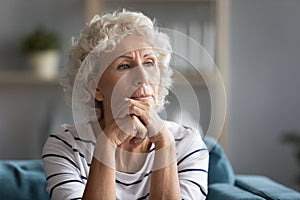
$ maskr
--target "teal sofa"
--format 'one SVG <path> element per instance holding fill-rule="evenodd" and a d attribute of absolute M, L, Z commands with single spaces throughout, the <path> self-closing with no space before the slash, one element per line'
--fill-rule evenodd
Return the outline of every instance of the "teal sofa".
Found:
<path fill-rule="evenodd" d="M 212 138 L 206 137 L 205 142 L 210 150 L 209 178 L 208 183 L 209 183 L 207 200 L 232 200 L 239 199 L 256 200 L 269 199 L 296 200 L 300 200 L 300 193 L 281 185 L 266 177 L 262 176 L 257 176 L 235 175 L 229 162 L 220 145 Z M 35 160 L 7 161 L 0 161 L 0 200 L 43 200 L 49 199 L 47 192 L 45 191 L 46 185 L 46 180 L 41 160 Z"/>

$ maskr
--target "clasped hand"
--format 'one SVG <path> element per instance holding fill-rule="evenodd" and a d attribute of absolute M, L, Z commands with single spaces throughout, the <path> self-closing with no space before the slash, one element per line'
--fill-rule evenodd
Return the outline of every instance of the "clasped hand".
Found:
<path fill-rule="evenodd" d="M 122 109 L 118 110 L 109 126 L 105 126 L 104 132 L 114 145 L 118 146 L 122 144 L 127 139 L 131 140 L 137 144 L 143 141 L 147 136 L 151 142 L 162 147 L 168 144 L 171 140 L 170 135 L 165 128 L 165 121 L 161 119 L 154 109 L 153 103 L 150 103 L 148 99 L 144 99 L 138 100 L 125 98 L 125 102 L 128 104 L 125 103 Z"/>

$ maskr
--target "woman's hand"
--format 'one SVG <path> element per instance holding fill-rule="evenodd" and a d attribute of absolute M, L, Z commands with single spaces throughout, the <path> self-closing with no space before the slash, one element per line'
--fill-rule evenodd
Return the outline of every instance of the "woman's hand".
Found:
<path fill-rule="evenodd" d="M 137 137 L 143 138 L 146 136 L 147 130 L 145 126 L 144 127 L 142 123 L 136 116 L 132 115 L 126 115 L 125 117 L 121 118 L 114 119 L 106 128 L 105 126 L 104 132 L 105 134 L 112 143 L 113 145 L 118 146 L 122 144 L 125 140 L 130 138 Z"/>
<path fill-rule="evenodd" d="M 143 124 L 147 129 L 147 137 L 149 137 L 150 141 L 151 142 L 155 144 L 157 150 L 158 149 L 159 149 L 169 145 L 174 141 L 172 136 L 167 130 L 165 127 L 165 121 L 161 119 L 154 109 L 153 104 L 146 99 L 138 100 L 132 99 L 128 99 L 129 107 L 129 112 L 130 114 L 138 117 L 138 118 Z"/>

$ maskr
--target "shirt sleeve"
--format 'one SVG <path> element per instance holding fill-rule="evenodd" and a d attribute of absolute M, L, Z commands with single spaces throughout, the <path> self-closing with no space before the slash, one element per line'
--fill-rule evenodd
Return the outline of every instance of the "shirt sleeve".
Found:
<path fill-rule="evenodd" d="M 64 128 L 62 126 L 55 134 L 51 134 L 48 139 L 44 146 L 42 157 L 43 159 L 44 170 L 46 175 L 47 183 L 47 187 L 46 189 L 49 194 L 51 199 L 59 200 L 72 199 L 81 199 L 84 191 L 86 178 L 82 175 L 81 170 L 80 162 L 79 164 L 77 159 L 78 149 L 74 145 L 74 139 L 70 133 L 66 133 Z"/>
<path fill-rule="evenodd" d="M 181 143 L 179 150 L 178 155 L 179 155 L 177 163 L 179 180 L 182 199 L 188 200 L 189 199 L 206 199 L 208 188 L 207 190 L 208 178 L 208 171 L 209 155 L 208 150 L 206 146 L 201 137 L 200 133 L 197 131 L 193 131 L 189 130 L 187 135 Z"/>

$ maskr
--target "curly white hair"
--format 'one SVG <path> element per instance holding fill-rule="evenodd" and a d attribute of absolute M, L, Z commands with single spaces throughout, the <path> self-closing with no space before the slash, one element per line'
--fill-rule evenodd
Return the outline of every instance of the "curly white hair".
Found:
<path fill-rule="evenodd" d="M 86 84 L 90 76 L 99 73 L 99 69 L 96 69 L 96 65 L 94 59 L 102 52 L 112 48 L 124 37 L 129 34 L 138 34 L 146 37 L 152 45 L 157 58 L 160 71 L 160 83 L 158 93 L 156 110 L 159 112 L 164 108 L 165 102 L 165 97 L 167 96 L 172 85 L 172 70 L 169 66 L 171 55 L 171 46 L 169 38 L 166 34 L 160 31 L 155 25 L 155 21 L 144 15 L 143 13 L 130 11 L 124 9 L 119 11 L 115 11 L 101 16 L 97 15 L 91 20 L 80 34 L 77 41 L 73 41 L 73 46 L 70 48 L 68 56 L 68 62 L 65 68 L 65 72 L 62 78 L 62 85 L 66 94 L 66 99 L 69 104 L 73 101 L 73 102 L 84 104 L 89 107 L 95 109 L 95 108 L 103 112 L 101 105 L 103 102 L 95 102 L 93 95 L 89 91 Z M 80 89 L 82 91 L 77 91 L 76 100 L 74 94 L 74 86 L 76 81 L 84 83 Z"/>

